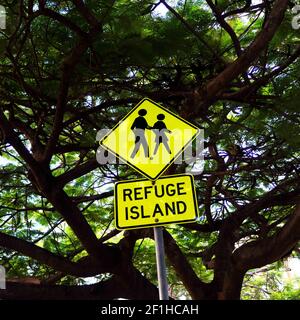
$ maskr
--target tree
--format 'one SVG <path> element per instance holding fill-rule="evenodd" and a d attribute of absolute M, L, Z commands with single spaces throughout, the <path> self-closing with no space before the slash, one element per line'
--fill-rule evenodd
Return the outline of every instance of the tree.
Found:
<path fill-rule="evenodd" d="M 165 228 L 164 234 L 169 270 L 170 294 L 177 298 L 186 292 L 194 299 L 239 299 L 244 277 L 247 271 L 278 261 L 293 252 L 300 238 L 299 135 L 299 58 L 298 31 L 291 26 L 293 4 L 287 0 L 241 1 L 158 1 L 123 0 L 21 1 L 12 3 L 6 0 L 7 29 L 1 31 L 3 51 L 0 64 L 1 193 L 0 204 L 0 228 L 1 264 L 6 267 L 8 277 L 7 290 L 0 290 L 0 299 L 32 298 L 43 299 L 109 299 L 114 298 L 143 299 L 158 299 L 155 276 L 152 229 L 144 229 L 120 233 L 113 225 L 113 182 L 139 176 L 123 164 L 98 165 L 95 154 L 98 146 L 95 136 L 98 130 L 112 127 L 141 99 L 147 96 L 205 130 L 205 167 L 203 172 L 195 177 L 201 222 Z M 184 173 L 185 166 L 172 165 L 169 173 Z M 166 16 L 156 15 L 158 6 L 168 9 Z M 85 277 L 94 277 L 94 284 L 86 284 Z"/>

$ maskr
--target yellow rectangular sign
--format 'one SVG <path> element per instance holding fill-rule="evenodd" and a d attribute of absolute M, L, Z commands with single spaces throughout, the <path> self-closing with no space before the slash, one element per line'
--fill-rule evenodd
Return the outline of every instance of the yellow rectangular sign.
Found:
<path fill-rule="evenodd" d="M 187 174 L 179 175 L 165 176 L 156 180 L 154 185 L 151 180 L 145 179 L 122 181 L 115 184 L 115 219 L 117 229 L 131 229 L 165 225 L 173 223 L 186 223 L 195 221 L 198 216 L 198 209 L 193 176 Z"/>

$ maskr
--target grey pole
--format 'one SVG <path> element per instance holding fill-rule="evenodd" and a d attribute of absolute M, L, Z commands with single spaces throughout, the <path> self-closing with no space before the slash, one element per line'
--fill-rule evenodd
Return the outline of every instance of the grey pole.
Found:
<path fill-rule="evenodd" d="M 157 270 L 159 289 L 159 299 L 162 300 L 169 300 L 168 287 L 166 271 L 165 258 L 164 244 L 163 237 L 163 229 L 160 227 L 154 227 L 154 234 L 156 253 L 156 258 Z"/>

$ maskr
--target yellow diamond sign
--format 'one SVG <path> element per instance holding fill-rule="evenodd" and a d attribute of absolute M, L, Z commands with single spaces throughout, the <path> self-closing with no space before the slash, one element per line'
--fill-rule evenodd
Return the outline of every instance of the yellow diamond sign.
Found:
<path fill-rule="evenodd" d="M 175 160 L 200 132 L 198 128 L 167 109 L 154 102 L 147 98 L 144 99 L 127 114 L 100 142 L 103 147 L 114 154 L 129 165 L 151 180 L 156 180 L 168 167 Z"/>
<path fill-rule="evenodd" d="M 159 226 L 174 223 L 187 223 L 195 221 L 198 215 L 198 209 L 194 185 L 193 175 L 183 175 L 165 176 L 156 180 L 154 185 L 151 180 L 146 179 L 132 180 L 119 182 L 115 184 L 115 218 L 117 230 L 143 228 L 153 226 Z"/>

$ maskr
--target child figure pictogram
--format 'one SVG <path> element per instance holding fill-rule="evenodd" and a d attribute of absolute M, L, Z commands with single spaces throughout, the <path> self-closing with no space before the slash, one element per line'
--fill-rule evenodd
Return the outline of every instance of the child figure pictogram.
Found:
<path fill-rule="evenodd" d="M 156 154 L 161 143 L 163 144 L 169 154 L 171 154 L 172 153 L 168 144 L 168 141 L 169 139 L 166 134 L 167 133 L 171 134 L 172 132 L 168 129 L 167 128 L 165 123 L 163 120 L 165 119 L 165 115 L 163 114 L 158 114 L 157 117 L 157 121 L 152 128 L 153 129 L 156 136 L 155 139 L 155 143 L 156 143 L 153 155 L 157 155 Z"/>

